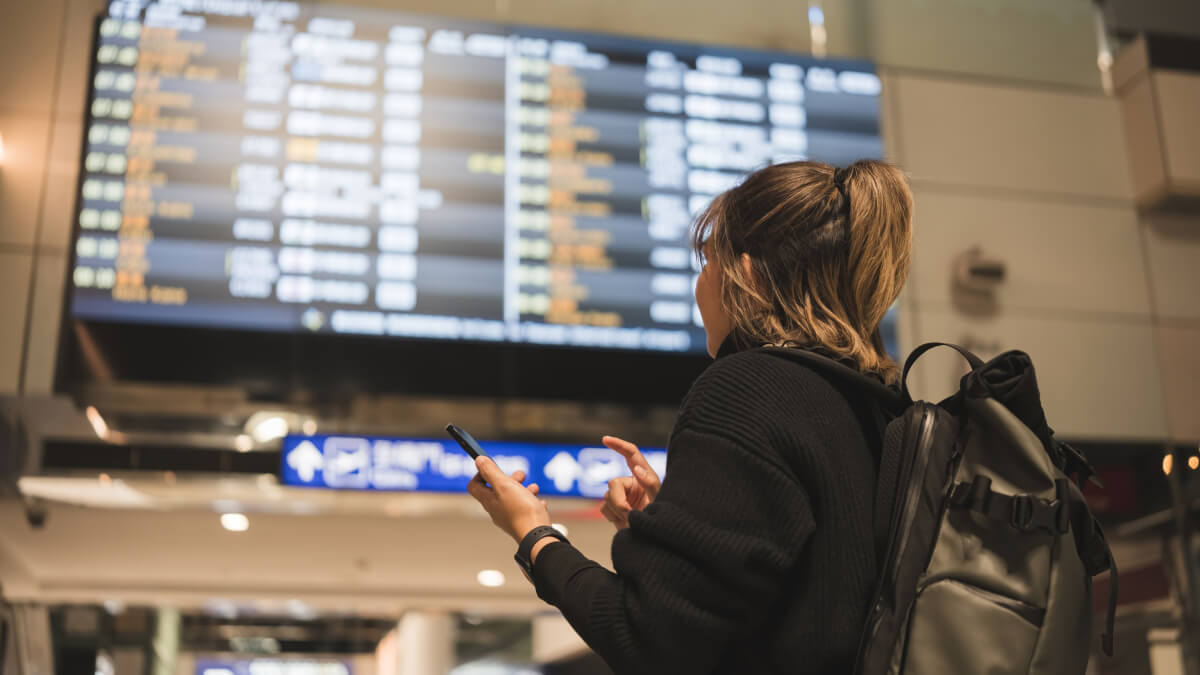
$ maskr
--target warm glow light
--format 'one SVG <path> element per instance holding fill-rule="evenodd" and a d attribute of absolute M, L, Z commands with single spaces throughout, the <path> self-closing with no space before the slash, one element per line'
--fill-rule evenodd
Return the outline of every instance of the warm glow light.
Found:
<path fill-rule="evenodd" d="M 225 529 L 232 532 L 243 532 L 248 530 L 249 526 L 248 518 L 244 514 L 238 513 L 226 513 L 221 515 L 220 522 Z"/>
<path fill-rule="evenodd" d="M 305 603 L 297 599 L 289 599 L 286 604 L 289 614 L 294 618 L 307 621 L 316 618 L 317 612 Z"/>
<path fill-rule="evenodd" d="M 105 421 L 98 411 L 94 406 L 88 406 L 85 411 L 86 416 L 93 429 L 99 438 L 106 439 L 109 433 L 109 429 Z"/>
<path fill-rule="evenodd" d="M 253 449 L 254 443 L 253 439 L 249 435 L 243 434 L 239 434 L 234 440 L 234 446 L 237 451 L 242 452 L 248 452 Z"/>
<path fill-rule="evenodd" d="M 317 422 L 311 418 L 304 421 L 301 428 L 304 435 L 311 436 L 315 434 L 317 430 Z"/>
<path fill-rule="evenodd" d="M 478 583 L 486 587 L 498 587 L 504 585 L 505 581 L 505 575 L 501 572 L 497 570 L 483 570 L 478 573 L 477 578 Z"/>
<path fill-rule="evenodd" d="M 250 433 L 254 440 L 260 443 L 266 443 L 286 436 L 289 430 L 288 423 L 282 416 L 275 415 L 265 417 L 253 424 Z"/>
<path fill-rule="evenodd" d="M 1200 456 L 1193 455 L 1189 457 L 1187 462 L 1189 469 L 1194 470 L 1200 469 Z"/>
<path fill-rule="evenodd" d="M 1168 453 L 1164 455 L 1162 462 L 1162 470 L 1165 475 L 1170 475 L 1173 467 L 1173 455 Z"/>
<path fill-rule="evenodd" d="M 810 47 L 813 55 L 819 58 L 824 58 L 826 54 L 827 36 L 827 32 L 825 24 L 825 16 L 819 2 L 810 2 L 809 6 L 808 15 L 810 27 Z"/>

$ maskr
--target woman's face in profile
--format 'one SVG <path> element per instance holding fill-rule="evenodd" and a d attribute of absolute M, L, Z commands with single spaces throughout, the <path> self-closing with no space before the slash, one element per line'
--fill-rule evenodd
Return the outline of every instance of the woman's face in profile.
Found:
<path fill-rule="evenodd" d="M 695 293 L 697 302 L 706 334 L 706 344 L 709 355 L 715 358 L 720 346 L 730 332 L 729 319 L 721 304 L 721 273 L 717 266 L 708 262 L 711 258 L 711 240 L 704 243 L 704 264 L 697 279 Z"/>

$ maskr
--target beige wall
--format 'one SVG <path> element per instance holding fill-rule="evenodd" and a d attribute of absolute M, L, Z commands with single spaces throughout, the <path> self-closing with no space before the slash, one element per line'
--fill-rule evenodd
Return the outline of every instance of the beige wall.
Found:
<path fill-rule="evenodd" d="M 1118 439 L 1200 438 L 1200 372 L 1194 350 L 1200 343 L 1200 216 L 1139 216 L 1135 210 L 1118 102 L 1098 93 L 928 77 L 894 71 L 886 79 L 889 146 L 893 156 L 910 171 L 917 198 L 917 233 L 912 278 L 906 290 L 904 330 L 908 347 L 931 339 L 973 343 L 983 356 L 1011 348 L 1025 349 L 1034 357 L 1050 422 L 1063 436 Z M 951 284 L 951 260 L 972 246 L 1005 262 L 1008 276 L 996 294 L 995 308 L 979 317 L 956 307 Z M 959 372 L 956 355 L 939 354 L 917 371 L 917 392 L 935 399 L 950 392 Z"/>
<path fill-rule="evenodd" d="M 1074 86 L 1023 85 L 961 75 L 942 77 L 903 67 L 886 66 L 884 120 L 891 156 L 911 171 L 918 204 L 917 253 L 901 319 L 904 349 L 931 338 L 970 342 L 985 351 L 1020 346 L 1036 358 L 1052 425 L 1066 436 L 1127 439 L 1200 438 L 1200 294 L 1200 217 L 1139 218 L 1134 209 L 1119 107 L 1114 99 Z M 0 10 L 0 129 L 7 152 L 0 173 L 0 348 L 0 393 L 46 394 L 51 386 L 83 121 L 91 18 L 104 4 L 93 0 L 47 0 L 36 3 L 4 3 Z M 434 0 L 406 3 L 407 8 L 615 32 L 635 31 L 673 38 L 799 50 L 809 48 L 801 4 L 754 0 L 747 2 L 554 2 L 547 0 L 469 0 L 444 8 Z M 973 244 L 1006 262 L 1009 273 L 991 316 L 969 316 L 956 309 L 950 291 L 949 260 Z M 954 378 L 954 361 L 933 355 L 917 374 L 917 392 L 933 397 L 948 392 Z M 923 66 L 936 55 L 894 38 L 879 48 L 902 66 Z M 832 27 L 843 3 L 830 3 L 831 48 L 853 42 Z"/>

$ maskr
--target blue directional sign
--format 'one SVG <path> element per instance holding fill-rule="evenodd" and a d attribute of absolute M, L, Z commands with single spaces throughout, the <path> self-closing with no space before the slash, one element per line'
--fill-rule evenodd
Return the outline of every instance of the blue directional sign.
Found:
<path fill-rule="evenodd" d="M 474 462 L 453 440 L 332 435 L 288 436 L 283 442 L 281 475 L 283 484 L 291 486 L 360 490 L 462 492 L 476 472 Z M 527 483 L 538 482 L 542 495 L 596 498 L 602 497 L 610 479 L 630 473 L 624 458 L 607 447 L 513 442 L 481 441 L 481 446 L 505 472 L 526 471 Z M 666 453 L 664 448 L 643 448 L 642 453 L 660 476 L 665 473 Z"/>

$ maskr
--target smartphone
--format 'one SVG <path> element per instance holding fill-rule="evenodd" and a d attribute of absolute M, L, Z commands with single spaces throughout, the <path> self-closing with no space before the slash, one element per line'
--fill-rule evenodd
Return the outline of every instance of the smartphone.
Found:
<path fill-rule="evenodd" d="M 449 423 L 446 427 L 447 432 L 462 448 L 472 459 L 476 459 L 481 456 L 488 456 L 487 454 L 473 437 L 466 430 Z"/>

